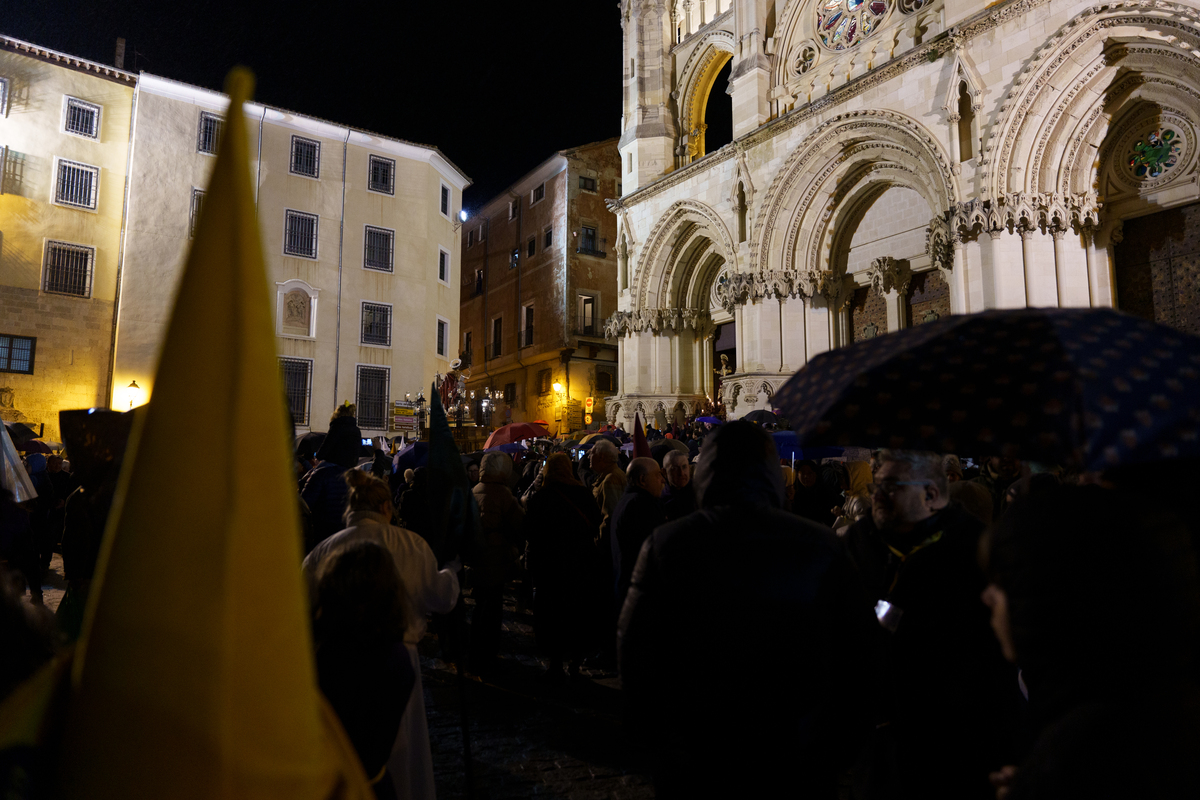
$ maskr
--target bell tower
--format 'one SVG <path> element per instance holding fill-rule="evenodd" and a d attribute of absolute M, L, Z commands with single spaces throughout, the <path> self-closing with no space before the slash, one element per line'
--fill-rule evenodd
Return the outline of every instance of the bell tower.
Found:
<path fill-rule="evenodd" d="M 672 6 L 665 0 L 623 0 L 621 11 L 624 44 L 622 133 L 619 144 L 622 161 L 621 170 L 624 193 L 628 193 L 661 177 L 674 169 L 674 147 L 678 134 L 671 93 L 673 68 L 670 50 L 673 39 Z"/>

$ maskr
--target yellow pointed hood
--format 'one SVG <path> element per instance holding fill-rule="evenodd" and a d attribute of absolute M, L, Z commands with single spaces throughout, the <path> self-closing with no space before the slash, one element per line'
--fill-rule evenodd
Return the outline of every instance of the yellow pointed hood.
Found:
<path fill-rule="evenodd" d="M 294 482 L 290 473 L 290 422 L 278 373 L 269 296 L 249 172 L 250 157 L 243 108 L 253 89 L 253 77 L 237 68 L 226 79 L 231 102 L 197 234 L 182 279 L 156 377 L 152 401 L 133 432 L 73 667 L 70 702 L 57 771 L 62 796 L 78 798 L 289 798 L 371 797 L 362 769 L 317 689 L 301 570 L 301 542 Z M 179 448 L 203 435 L 203 452 Z"/>

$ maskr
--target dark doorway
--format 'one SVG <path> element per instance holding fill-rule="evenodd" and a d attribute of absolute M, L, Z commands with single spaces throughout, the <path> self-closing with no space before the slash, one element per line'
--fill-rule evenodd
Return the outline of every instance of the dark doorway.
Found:
<path fill-rule="evenodd" d="M 729 373 L 734 373 L 737 369 L 736 327 L 734 322 L 721 324 L 716 326 L 713 339 L 713 356 L 712 361 L 714 373 L 711 377 L 714 395 L 714 399 L 720 396 L 722 376 L 718 373 L 724 368 Z M 722 363 L 721 356 L 726 356 L 726 362 Z"/>
<path fill-rule="evenodd" d="M 1118 307 L 1127 312 L 1194 334 L 1200 334 L 1200 202 L 1126 221 L 1123 226 L 1123 240 L 1115 246 L 1115 270 Z"/>
<path fill-rule="evenodd" d="M 706 126 L 704 141 L 706 154 L 714 152 L 733 140 L 732 107 L 733 103 L 729 90 L 729 81 L 733 62 L 731 58 L 718 74 L 710 91 L 705 109 L 704 122 Z"/>

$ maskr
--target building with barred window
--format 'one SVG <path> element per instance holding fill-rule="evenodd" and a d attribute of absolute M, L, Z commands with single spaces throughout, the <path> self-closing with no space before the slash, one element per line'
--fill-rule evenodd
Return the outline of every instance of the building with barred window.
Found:
<path fill-rule="evenodd" d="M 624 195 L 610 204 L 618 217 L 618 311 L 607 319 L 606 333 L 618 342 L 621 392 L 607 404 L 608 419 L 628 423 L 636 411 L 690 412 L 717 391 L 730 418 L 771 406 L 772 395 L 798 368 L 822 351 L 953 314 L 1027 306 L 1112 306 L 1200 333 L 1200 185 L 1197 181 L 1200 84 L 1200 4 L 1193 2 L 1094 3 L 1066 0 L 623 0 L 619 14 L 625 42 L 621 150 Z"/>
<path fill-rule="evenodd" d="M 0 134 L 5 176 L 0 203 L 0 383 L 13 389 L 16 407 L 29 421 L 46 423 L 47 437 L 56 437 L 58 409 L 109 405 L 122 409 L 147 402 L 153 394 L 157 361 L 228 113 L 228 98 L 223 94 L 145 73 L 137 75 L 0 36 Z M 281 375 L 297 430 L 324 430 L 335 405 L 347 400 L 358 404 L 360 428 L 369 436 L 393 430 L 393 402 L 427 388 L 435 373 L 447 373 L 458 334 L 460 199 L 469 179 L 435 147 L 408 142 L 253 103 L 245 107 L 263 251 L 276 298 L 274 311 Z"/>
<path fill-rule="evenodd" d="M 594 398 L 594 428 L 603 420 L 604 401 L 618 389 L 616 347 L 605 339 L 603 317 L 616 310 L 616 219 L 603 199 L 620 194 L 620 173 L 616 139 L 559 151 L 490 201 L 464 223 L 462 241 L 461 354 L 470 378 L 466 385 L 476 404 L 476 421 L 494 425 L 543 419 L 552 433 L 579 430 L 587 425 L 586 398 Z"/>

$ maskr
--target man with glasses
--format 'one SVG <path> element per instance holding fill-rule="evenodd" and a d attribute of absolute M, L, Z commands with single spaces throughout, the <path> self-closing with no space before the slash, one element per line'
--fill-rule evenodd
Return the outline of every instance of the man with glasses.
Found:
<path fill-rule="evenodd" d="M 893 796 L 907 798 L 953 797 L 963 799 L 992 797 L 987 774 L 1006 762 L 1016 679 L 989 630 L 989 614 L 980 597 L 986 583 L 975 557 L 983 525 L 950 500 L 941 454 L 884 450 L 878 454 L 878 466 L 871 485 L 872 515 L 852 525 L 843 540 L 846 551 L 864 579 L 885 643 L 885 716 L 877 732 L 871 769 L 861 777 Z"/>

